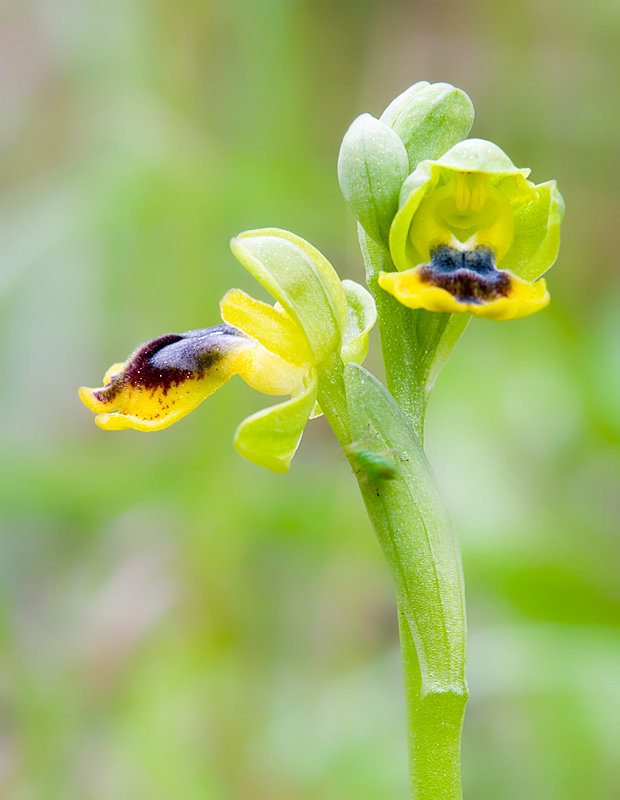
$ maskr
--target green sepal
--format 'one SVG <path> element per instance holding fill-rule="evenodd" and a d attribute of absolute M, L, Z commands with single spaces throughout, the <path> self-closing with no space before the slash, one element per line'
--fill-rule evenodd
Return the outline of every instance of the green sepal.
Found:
<path fill-rule="evenodd" d="M 477 138 L 471 138 L 457 143 L 440 157 L 436 159 L 436 163 L 441 166 L 456 170 L 482 172 L 493 174 L 521 174 L 525 177 L 529 176 L 531 169 L 518 169 L 504 151 L 492 142 Z"/>
<path fill-rule="evenodd" d="M 338 351 L 347 325 L 348 311 L 346 297 L 339 278 L 333 267 L 318 250 L 301 238 L 289 232 L 278 229 L 262 229 L 244 232 L 231 241 L 231 249 L 235 255 L 250 272 L 274 297 L 298 324 L 306 337 L 317 363 L 327 360 L 334 351 Z"/>
<path fill-rule="evenodd" d="M 317 394 L 317 374 L 312 370 L 302 390 L 289 400 L 256 413 L 244 420 L 237 429 L 234 439 L 235 448 L 248 460 L 277 473 L 287 472 L 301 439 L 304 428 L 315 406 Z"/>
<path fill-rule="evenodd" d="M 407 153 L 399 136 L 387 125 L 368 114 L 363 114 L 352 123 L 342 142 L 338 162 L 338 176 L 342 192 L 353 213 L 369 235 L 379 243 L 387 244 L 391 222 L 397 210 L 400 189 L 409 171 L 409 163 Z"/>
<path fill-rule="evenodd" d="M 391 452 L 398 463 L 398 475 L 389 481 L 360 481 L 362 493 L 397 588 L 398 596 L 412 634 L 420 666 L 422 695 L 449 690 L 465 696 L 465 613 L 461 562 L 448 513 L 419 440 L 402 411 L 385 387 L 363 367 L 350 362 L 344 371 L 352 438 L 379 453 Z"/>
<path fill-rule="evenodd" d="M 560 228 L 565 208 L 563 199 L 557 188 L 555 180 L 534 186 L 539 198 L 535 202 L 516 210 L 514 224 L 514 238 L 519 244 L 518 248 L 512 247 L 500 266 L 527 280 L 536 280 L 552 266 L 557 257 L 560 241 Z"/>
<path fill-rule="evenodd" d="M 416 84 L 389 105 L 380 120 L 393 128 L 403 142 L 408 155 L 410 172 L 414 170 L 420 161 L 430 159 L 437 159 L 456 144 L 467 137 L 474 121 L 474 107 L 467 94 L 447 83 L 425 84 Z"/>
<path fill-rule="evenodd" d="M 344 363 L 354 361 L 361 364 L 367 355 L 369 339 L 369 332 L 375 323 L 377 314 L 374 300 L 368 291 L 358 283 L 344 279 L 342 283 L 348 305 L 348 321 L 342 344 L 341 357 Z"/>

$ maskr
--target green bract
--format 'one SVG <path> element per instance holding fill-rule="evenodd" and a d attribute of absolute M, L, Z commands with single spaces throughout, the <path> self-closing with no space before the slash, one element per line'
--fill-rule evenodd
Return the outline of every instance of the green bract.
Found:
<path fill-rule="evenodd" d="M 347 326 L 348 314 L 347 300 L 338 275 L 332 266 L 319 251 L 303 239 L 283 230 L 271 228 L 245 232 L 231 241 L 231 248 L 236 257 L 282 306 L 299 325 L 305 335 L 318 364 L 327 359 L 340 345 Z"/>

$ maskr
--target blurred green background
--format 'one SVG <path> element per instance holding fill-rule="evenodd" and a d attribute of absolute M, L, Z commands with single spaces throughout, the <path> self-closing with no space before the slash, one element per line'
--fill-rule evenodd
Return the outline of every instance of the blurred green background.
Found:
<path fill-rule="evenodd" d="M 612 0 L 430 2 L 426 0 L 4 0 L 0 28 L 0 354 L 1 503 L 0 574 L 0 795 L 8 800 L 399 800 L 407 797 L 405 727 L 393 589 L 346 464 L 324 420 L 311 422 L 289 475 L 274 476 L 242 460 L 230 443 L 238 421 L 269 402 L 235 379 L 184 421 L 157 435 L 102 433 L 76 395 L 78 385 L 98 386 L 107 367 L 153 336 L 218 323 L 218 301 L 228 287 L 258 288 L 228 251 L 229 238 L 245 229 L 272 225 L 291 229 L 320 247 L 343 276 L 362 279 L 353 221 L 339 193 L 335 167 L 340 140 L 353 118 L 364 110 L 378 115 L 393 96 L 420 79 L 449 81 L 468 91 L 478 111 L 473 135 L 494 140 L 538 182 L 556 177 L 567 202 L 563 249 L 549 280 L 554 303 L 540 316 L 503 324 L 476 319 L 438 382 L 428 422 L 428 449 L 462 542 L 470 624 L 470 699 L 464 739 L 465 796 L 473 800 L 618 800 L 620 790 L 620 275 L 616 256 L 620 187 L 620 5 Z M 375 340 L 368 366 L 380 370 Z"/>

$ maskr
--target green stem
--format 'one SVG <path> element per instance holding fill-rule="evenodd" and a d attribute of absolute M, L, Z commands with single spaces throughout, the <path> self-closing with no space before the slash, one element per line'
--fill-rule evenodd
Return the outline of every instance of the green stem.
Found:
<path fill-rule="evenodd" d="M 405 613 L 399 603 L 398 613 L 406 704 L 411 797 L 417 800 L 445 798 L 451 800 L 462 798 L 460 759 L 461 735 L 467 697 L 467 691 L 444 691 L 423 695 L 421 689 L 421 677 L 416 648 Z"/>
<path fill-rule="evenodd" d="M 404 681 L 406 690 L 411 797 L 415 800 L 461 800 L 460 763 L 460 741 L 467 690 L 465 679 L 466 635 L 463 582 L 459 551 L 443 501 L 418 439 L 399 407 L 385 389 L 363 368 L 350 365 L 345 372 L 353 436 L 358 435 L 362 426 L 370 427 L 378 449 L 395 451 L 401 476 L 395 480 L 360 484 L 367 510 L 395 581 L 401 617 Z"/>
<path fill-rule="evenodd" d="M 428 399 L 436 378 L 469 323 L 470 315 L 428 312 L 422 309 L 414 311 L 405 307 L 378 285 L 379 273 L 394 271 L 395 267 L 388 250 L 374 242 L 358 224 L 359 243 L 365 265 L 368 287 L 375 301 L 388 389 L 408 418 L 421 442 L 424 438 L 424 420 Z"/>
<path fill-rule="evenodd" d="M 459 551 L 443 501 L 415 431 L 390 394 L 371 374 L 354 363 L 344 368 L 336 361 L 328 374 L 323 373 L 319 383 L 323 411 L 344 447 L 352 440 L 367 441 L 376 451 L 393 453 L 398 465 L 398 477 L 393 480 L 373 480 L 356 469 L 364 502 L 396 585 L 401 621 L 401 636 L 407 708 L 411 795 L 414 800 L 461 800 L 460 775 L 460 741 L 467 690 L 465 679 L 465 618 L 462 574 Z M 343 424 L 345 399 L 348 407 L 347 424 Z M 349 459 L 355 469 L 355 455 L 349 452 Z"/>
<path fill-rule="evenodd" d="M 383 549 L 397 587 L 407 714 L 411 800 L 461 800 L 460 746 L 467 691 L 465 676 L 466 648 L 466 625 L 460 552 L 444 504 L 422 448 L 426 405 L 436 377 L 468 324 L 468 315 L 436 314 L 408 309 L 378 287 L 378 272 L 395 270 L 388 250 L 371 240 L 360 227 L 360 243 L 367 273 L 368 284 L 376 303 L 389 394 L 370 376 L 361 379 L 362 369 L 345 373 L 353 438 L 370 427 L 376 439 L 376 446 L 395 452 L 401 463 L 401 479 L 380 486 L 360 484 L 367 510 Z"/>
<path fill-rule="evenodd" d="M 420 383 L 418 380 L 412 392 L 411 376 L 416 375 L 420 367 L 417 356 L 419 350 L 414 318 L 409 310 L 377 285 L 378 276 L 381 271 L 393 271 L 395 268 L 388 251 L 380 247 L 366 235 L 359 225 L 359 237 L 362 254 L 366 267 L 367 282 L 377 308 L 377 318 L 385 367 L 388 389 L 409 419 L 421 440 L 423 439 L 423 423 L 427 399 Z M 398 329 L 399 335 L 393 336 L 394 327 Z"/>

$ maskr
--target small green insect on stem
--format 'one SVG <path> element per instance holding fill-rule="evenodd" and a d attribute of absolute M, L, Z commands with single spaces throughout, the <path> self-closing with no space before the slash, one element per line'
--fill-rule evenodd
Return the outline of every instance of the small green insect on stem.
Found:
<path fill-rule="evenodd" d="M 346 446 L 345 452 L 349 459 L 353 470 L 361 482 L 365 482 L 378 489 L 382 481 L 393 480 L 399 476 L 399 471 L 392 455 L 395 450 L 376 450 L 371 448 L 369 442 L 359 441 Z"/>

